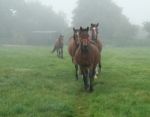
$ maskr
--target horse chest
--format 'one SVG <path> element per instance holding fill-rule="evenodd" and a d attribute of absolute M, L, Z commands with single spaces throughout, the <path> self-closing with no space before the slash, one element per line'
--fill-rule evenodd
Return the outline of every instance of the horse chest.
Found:
<path fill-rule="evenodd" d="M 77 62 L 79 65 L 86 66 L 90 66 L 91 64 L 91 59 L 89 55 L 90 54 L 84 54 L 80 53 L 77 58 Z"/>

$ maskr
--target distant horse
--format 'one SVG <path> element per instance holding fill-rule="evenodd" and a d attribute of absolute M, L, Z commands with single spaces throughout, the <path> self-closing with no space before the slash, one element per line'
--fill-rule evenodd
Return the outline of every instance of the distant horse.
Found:
<path fill-rule="evenodd" d="M 77 29 L 73 28 L 73 32 L 74 32 L 73 36 L 69 39 L 68 48 L 68 52 L 72 58 L 72 62 L 75 64 L 76 74 L 76 78 L 78 81 L 78 65 L 74 63 L 74 56 L 77 49 L 79 45 L 79 29 Z"/>
<path fill-rule="evenodd" d="M 63 58 L 63 37 L 65 36 L 60 35 L 58 39 L 56 41 L 53 49 L 52 52 L 53 54 L 56 50 L 57 52 L 57 56 L 61 58 Z"/>
<path fill-rule="evenodd" d="M 100 56 L 98 48 L 92 43 L 91 43 L 88 32 L 89 32 L 89 27 L 85 28 L 80 27 L 80 34 L 79 32 L 80 42 L 79 47 L 77 49 L 75 53 L 75 58 L 74 56 L 75 62 L 75 63 L 79 65 L 81 70 L 81 72 L 83 76 L 83 78 L 85 90 L 92 91 L 93 91 L 93 82 L 95 74 L 95 70 L 97 65 L 99 62 L 99 58 Z"/>
<path fill-rule="evenodd" d="M 102 43 L 98 37 L 98 29 L 99 23 L 95 24 L 92 24 L 91 22 L 90 32 L 91 30 L 91 40 L 95 42 L 96 45 L 99 50 L 99 51 L 101 55 L 102 47 Z M 99 62 L 99 68 L 101 72 L 101 56 Z M 97 71 L 98 73 L 98 70 Z"/>

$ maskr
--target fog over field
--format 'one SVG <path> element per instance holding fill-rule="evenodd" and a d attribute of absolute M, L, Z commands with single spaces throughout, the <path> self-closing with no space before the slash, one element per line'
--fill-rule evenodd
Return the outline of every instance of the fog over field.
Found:
<path fill-rule="evenodd" d="M 0 0 L 0 117 L 150 117 L 150 0 Z"/>
<path fill-rule="evenodd" d="M 15 0 L 0 0 L 0 11 L 1 17 L 0 22 L 0 43 L 3 44 L 39 45 L 51 45 L 60 34 L 64 34 L 66 43 L 70 36 L 72 36 L 72 27 L 78 28 L 81 26 L 90 26 L 91 23 L 99 23 L 99 34 L 105 45 L 122 46 L 145 46 L 149 45 L 150 29 L 150 16 L 149 0 L 137 0 L 139 1 L 131 0 L 97 0 L 60 0 L 27 0 L 23 1 Z"/>

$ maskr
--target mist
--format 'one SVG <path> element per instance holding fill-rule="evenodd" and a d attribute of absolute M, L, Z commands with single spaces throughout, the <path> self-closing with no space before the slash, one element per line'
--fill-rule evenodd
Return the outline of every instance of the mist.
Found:
<path fill-rule="evenodd" d="M 0 0 L 0 117 L 149 117 L 150 115 L 150 0 Z"/>
<path fill-rule="evenodd" d="M 91 23 L 99 23 L 99 36 L 103 41 L 105 45 L 114 46 L 150 46 L 150 20 L 145 21 L 141 24 L 137 24 L 132 21 L 126 16 L 123 8 L 118 4 L 116 4 L 116 0 L 92 0 L 94 1 L 88 0 L 80 0 L 72 2 L 73 6 L 68 6 L 63 12 L 56 6 L 58 5 L 53 5 L 52 1 L 50 2 L 46 1 L 46 0 L 42 2 L 38 0 L 24 0 L 26 1 L 20 0 L 0 0 L 0 16 L 1 14 L 0 23 L 0 44 L 4 44 L 35 45 L 52 45 L 56 39 L 60 34 L 64 35 L 65 44 L 73 33 L 72 28 L 74 27 L 78 28 L 81 26 L 90 26 Z M 63 4 L 63 0 L 59 5 L 59 2 L 55 2 L 61 7 L 67 5 L 69 2 L 64 0 L 64 5 Z"/>

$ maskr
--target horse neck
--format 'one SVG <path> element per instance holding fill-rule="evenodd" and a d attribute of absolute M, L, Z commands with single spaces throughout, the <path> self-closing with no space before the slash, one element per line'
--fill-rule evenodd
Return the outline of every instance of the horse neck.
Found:
<path fill-rule="evenodd" d="M 59 41 L 59 43 L 63 43 L 63 39 L 60 38 Z"/>
<path fill-rule="evenodd" d="M 60 39 L 58 39 L 57 43 L 56 43 L 59 49 L 63 44 L 63 41 Z"/>
<path fill-rule="evenodd" d="M 88 54 L 90 52 L 91 48 L 90 42 L 88 45 L 88 50 L 86 51 L 84 51 L 81 43 L 80 43 L 79 47 L 82 54 L 85 55 L 83 54 Z"/>
<path fill-rule="evenodd" d="M 96 33 L 96 36 L 94 35 L 94 31 L 91 31 L 91 37 L 93 41 L 97 41 L 98 38 L 98 33 Z M 97 37 L 95 38 L 95 37 Z"/>
<path fill-rule="evenodd" d="M 77 37 L 75 35 L 75 33 L 73 37 L 75 45 L 78 46 L 77 41 Z"/>
<path fill-rule="evenodd" d="M 74 41 L 76 38 L 75 33 L 73 36 Z"/>

